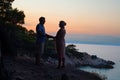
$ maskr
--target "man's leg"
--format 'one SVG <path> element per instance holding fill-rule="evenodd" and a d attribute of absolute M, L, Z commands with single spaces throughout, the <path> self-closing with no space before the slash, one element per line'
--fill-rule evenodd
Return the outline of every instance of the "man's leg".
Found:
<path fill-rule="evenodd" d="M 40 62 L 40 54 L 39 56 L 40 52 L 40 44 L 36 44 L 36 49 L 35 60 L 35 64 L 37 64 L 37 66 Z"/>
<path fill-rule="evenodd" d="M 45 42 L 41 43 L 40 55 L 40 63 L 44 64 L 43 63 L 42 56 L 44 53 L 44 49 L 45 43 L 43 43 Z"/>
<path fill-rule="evenodd" d="M 44 53 L 44 47 L 45 43 L 40 43 L 39 44 L 38 43 L 36 47 L 38 48 L 36 48 L 37 50 L 35 58 L 36 56 L 36 62 L 34 63 L 39 64 L 41 63 L 42 54 Z"/>

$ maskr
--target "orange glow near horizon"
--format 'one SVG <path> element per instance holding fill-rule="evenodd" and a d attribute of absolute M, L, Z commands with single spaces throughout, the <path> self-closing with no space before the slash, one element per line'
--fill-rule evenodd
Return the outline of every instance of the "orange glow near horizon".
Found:
<path fill-rule="evenodd" d="M 36 26 L 39 22 L 38 20 L 40 16 L 44 16 L 46 19 L 45 27 L 47 33 L 55 33 L 58 31 L 59 27 L 59 25 L 58 25 L 60 20 L 64 20 L 67 23 L 66 28 L 67 33 L 88 34 L 94 34 L 111 35 L 120 35 L 120 22 L 119 24 L 120 18 L 120 0 L 99 0 L 101 1 L 95 0 L 67 0 L 52 0 L 54 1 L 46 0 L 40 0 L 36 1 L 32 0 L 16 0 L 13 2 L 13 6 L 19 8 L 17 9 L 23 10 L 26 16 L 25 19 L 25 24 L 22 26 L 24 26 L 29 30 L 31 29 L 35 31 Z"/>

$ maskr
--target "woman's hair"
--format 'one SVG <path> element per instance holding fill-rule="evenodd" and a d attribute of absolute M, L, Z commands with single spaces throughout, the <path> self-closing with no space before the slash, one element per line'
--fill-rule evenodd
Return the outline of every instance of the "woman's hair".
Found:
<path fill-rule="evenodd" d="M 58 23 L 63 25 L 66 26 L 66 22 L 62 20 Z"/>

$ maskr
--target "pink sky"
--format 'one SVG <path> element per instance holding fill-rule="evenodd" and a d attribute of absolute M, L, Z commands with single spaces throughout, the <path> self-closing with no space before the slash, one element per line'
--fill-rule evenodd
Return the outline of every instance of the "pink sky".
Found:
<path fill-rule="evenodd" d="M 59 29 L 58 24 L 60 20 L 62 20 L 66 21 L 67 25 L 66 27 L 67 33 L 73 33 L 90 34 L 94 34 L 111 35 L 120 35 L 120 0 L 15 0 L 13 3 L 13 7 L 16 8 L 20 9 L 18 10 L 23 10 L 26 16 L 25 19 L 25 24 L 22 26 L 24 26 L 28 29 L 33 29 L 34 31 L 37 24 L 38 24 L 38 20 L 40 16 L 42 16 L 46 17 L 46 21 L 45 26 L 47 34 L 48 33 L 54 32 L 55 33 Z"/>

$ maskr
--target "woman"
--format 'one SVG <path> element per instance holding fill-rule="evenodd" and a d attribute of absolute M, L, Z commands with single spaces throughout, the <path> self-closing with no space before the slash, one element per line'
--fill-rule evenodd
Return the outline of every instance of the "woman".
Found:
<path fill-rule="evenodd" d="M 58 58 L 58 67 L 56 68 L 60 68 L 63 67 L 61 68 L 65 67 L 65 36 L 66 32 L 65 28 L 66 24 L 64 21 L 60 21 L 59 24 L 60 29 L 58 31 L 56 35 L 56 46 Z"/>

